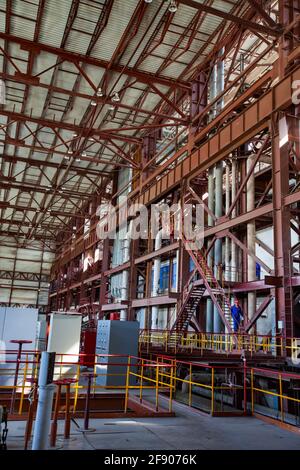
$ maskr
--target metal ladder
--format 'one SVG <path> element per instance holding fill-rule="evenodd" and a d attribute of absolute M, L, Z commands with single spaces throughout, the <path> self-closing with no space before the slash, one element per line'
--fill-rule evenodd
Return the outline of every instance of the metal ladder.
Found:
<path fill-rule="evenodd" d="M 200 250 L 194 250 L 191 246 L 190 242 L 183 235 L 182 239 L 185 247 L 187 251 L 191 257 L 194 263 L 196 268 L 200 274 L 204 282 L 206 288 L 211 298 L 219 313 L 226 328 L 228 333 L 233 332 L 233 322 L 231 314 L 231 308 L 230 301 L 225 292 L 214 275 L 212 269 L 208 265 L 205 258 L 202 254 Z"/>
<path fill-rule="evenodd" d="M 183 301 L 180 308 L 175 321 L 170 331 L 170 334 L 168 342 L 170 346 L 174 346 L 179 343 L 185 331 L 187 331 L 189 323 L 191 319 L 195 313 L 197 308 L 206 289 L 204 285 L 196 286 L 188 282 L 184 290 L 183 297 Z"/>

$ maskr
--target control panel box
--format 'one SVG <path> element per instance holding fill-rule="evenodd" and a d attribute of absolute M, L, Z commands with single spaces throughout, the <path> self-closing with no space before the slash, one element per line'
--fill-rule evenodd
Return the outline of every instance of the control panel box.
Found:
<path fill-rule="evenodd" d="M 121 386 L 126 384 L 126 376 L 128 359 L 128 355 L 138 357 L 139 323 L 134 321 L 101 320 L 98 321 L 96 345 L 97 362 L 96 371 L 98 375 L 96 381 L 97 385 L 106 386 Z M 135 376 L 130 376 L 130 384 L 136 384 Z M 135 359 L 131 358 L 131 364 L 137 363 Z M 136 372 L 135 368 L 131 368 L 132 372 Z M 118 355 L 116 358 L 112 355 Z"/>

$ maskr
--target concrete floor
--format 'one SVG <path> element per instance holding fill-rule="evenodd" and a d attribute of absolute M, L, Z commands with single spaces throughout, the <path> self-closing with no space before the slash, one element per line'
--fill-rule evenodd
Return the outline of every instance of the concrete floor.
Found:
<path fill-rule="evenodd" d="M 186 450 L 190 449 L 205 450 L 230 450 L 234 449 L 247 450 L 300 450 L 300 435 L 295 433 L 284 430 L 255 418 L 247 417 L 212 418 L 206 415 L 174 402 L 175 418 L 106 419 L 90 420 L 90 427 L 95 428 L 95 432 L 81 433 L 73 422 L 71 426 L 71 436 L 69 440 L 64 440 L 62 436 L 63 422 L 59 422 L 57 444 L 57 448 L 68 450 L 119 449 L 132 450 Z M 8 450 L 23 449 L 25 422 L 9 422 L 9 432 L 7 442 Z M 82 425 L 82 420 L 76 420 L 77 424 Z"/>

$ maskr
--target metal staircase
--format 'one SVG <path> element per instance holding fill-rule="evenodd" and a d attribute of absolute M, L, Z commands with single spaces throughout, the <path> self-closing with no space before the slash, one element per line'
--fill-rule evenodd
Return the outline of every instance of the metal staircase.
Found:
<path fill-rule="evenodd" d="M 231 314 L 231 308 L 230 301 L 225 292 L 214 275 L 212 269 L 208 265 L 205 258 L 202 254 L 200 250 L 196 250 L 192 248 L 191 244 L 183 235 L 182 239 L 185 247 L 192 259 L 194 263 L 196 268 L 200 274 L 204 282 L 205 287 L 207 290 L 222 319 L 228 333 L 231 333 L 233 330 L 233 322 Z"/>
<path fill-rule="evenodd" d="M 206 289 L 204 285 L 196 286 L 189 282 L 184 290 L 183 300 L 175 321 L 170 331 L 169 341 L 168 341 L 170 345 L 178 344 L 182 337 L 185 331 L 187 331 L 190 321 L 195 313 L 197 308 Z"/>

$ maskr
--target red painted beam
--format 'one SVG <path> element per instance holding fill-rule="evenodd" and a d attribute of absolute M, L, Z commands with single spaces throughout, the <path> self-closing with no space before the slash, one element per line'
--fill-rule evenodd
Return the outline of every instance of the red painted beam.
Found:
<path fill-rule="evenodd" d="M 147 84 L 155 82 L 161 85 L 173 88 L 180 88 L 187 91 L 190 91 L 190 85 L 184 81 L 165 78 L 154 74 L 148 73 L 121 65 L 117 64 L 112 64 L 109 62 L 96 58 L 80 54 L 37 42 L 32 41 L 6 33 L 0 32 L 0 38 L 12 43 L 16 43 L 20 45 L 22 50 L 23 49 L 27 51 L 46 52 L 57 56 L 66 61 L 74 63 L 78 63 L 91 65 L 105 69 L 109 68 L 110 70 L 118 72 L 137 79 L 139 81 Z"/>
<path fill-rule="evenodd" d="M 225 12 L 215 8 L 203 3 L 199 3 L 193 0 L 176 0 L 180 3 L 204 12 L 230 21 L 240 25 L 254 31 L 257 31 L 265 35 L 269 35 L 273 37 L 278 37 L 283 32 L 283 28 L 280 24 L 276 25 L 276 28 L 273 28 L 256 23 L 245 19 L 245 18 L 237 16 L 228 12 Z"/>

